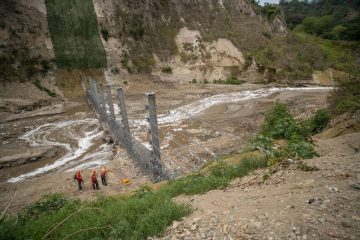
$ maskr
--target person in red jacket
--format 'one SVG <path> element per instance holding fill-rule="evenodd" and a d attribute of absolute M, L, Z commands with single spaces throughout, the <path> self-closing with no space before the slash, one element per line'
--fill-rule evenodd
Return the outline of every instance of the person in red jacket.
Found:
<path fill-rule="evenodd" d="M 78 182 L 78 186 L 80 192 L 82 189 L 83 178 L 82 177 L 80 171 L 77 171 L 74 176 L 74 181 L 77 181 Z"/>
<path fill-rule="evenodd" d="M 94 170 L 91 175 L 91 180 L 93 189 L 96 190 L 94 189 L 99 189 L 99 186 L 97 178 L 96 171 Z"/>

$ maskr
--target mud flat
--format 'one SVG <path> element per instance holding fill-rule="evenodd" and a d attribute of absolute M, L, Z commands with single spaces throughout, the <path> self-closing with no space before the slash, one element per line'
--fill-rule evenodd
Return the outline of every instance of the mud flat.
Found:
<path fill-rule="evenodd" d="M 53 158 L 57 154 L 59 150 L 58 147 L 54 146 L 42 146 L 38 147 L 24 150 L 17 150 L 14 154 L 14 150 L 9 150 L 1 149 L 0 151 L 0 155 L 3 157 L 0 157 L 0 169 L 3 168 L 12 167 L 30 162 L 38 161 L 39 160 L 46 158 Z"/>
<path fill-rule="evenodd" d="M 38 117 L 43 117 L 55 115 L 65 113 L 65 110 L 63 104 L 55 104 L 57 105 L 53 105 L 38 109 L 39 110 L 31 111 L 25 111 L 21 113 L 15 114 L 1 118 L 0 121 L 1 122 L 6 122 L 24 119 Z"/>

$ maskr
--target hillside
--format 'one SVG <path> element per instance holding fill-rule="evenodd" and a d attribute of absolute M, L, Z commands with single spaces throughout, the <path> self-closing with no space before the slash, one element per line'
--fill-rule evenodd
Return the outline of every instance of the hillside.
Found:
<path fill-rule="evenodd" d="M 288 25 L 292 29 L 296 28 L 299 30 L 301 29 L 311 34 L 319 35 L 325 38 L 336 40 L 345 40 L 356 41 L 360 40 L 360 5 L 359 1 L 349 0 L 344 1 L 332 0 L 315 0 L 309 1 L 285 0 L 281 0 L 279 4 Z"/>
<path fill-rule="evenodd" d="M 19 1 L 7 0 L 1 2 L 1 16 L 4 20 L 1 27 L 3 49 L 0 54 L 2 59 L 1 68 L 5 73 L 0 80 L 4 83 L 15 81 L 33 81 L 38 78 L 44 84 L 46 78 L 51 77 L 61 85 L 68 84 L 61 81 L 57 69 L 101 69 L 108 67 L 107 76 L 114 78 L 125 78 L 132 73 L 145 73 L 154 75 L 165 81 L 188 83 L 193 81 L 202 82 L 221 82 L 231 78 L 249 82 L 263 82 L 276 81 L 281 82 L 312 81 L 314 70 L 324 71 L 331 67 L 348 73 L 359 61 L 358 53 L 359 45 L 354 43 L 344 44 L 320 42 L 313 38 L 303 37 L 289 31 L 280 12 L 268 7 L 262 7 L 250 1 L 244 0 L 159 1 L 97 1 L 83 0 L 58 2 L 49 0 L 33 1 Z M 331 55 L 337 55 L 342 54 L 341 59 L 333 59 Z M 57 92 L 53 82 L 50 90 Z M 347 59 L 340 67 L 339 62 L 343 59 Z M 79 82 L 76 78 L 68 81 Z"/>

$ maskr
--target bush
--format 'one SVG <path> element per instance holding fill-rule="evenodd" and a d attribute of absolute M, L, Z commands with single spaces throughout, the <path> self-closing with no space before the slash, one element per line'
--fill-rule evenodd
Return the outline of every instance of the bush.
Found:
<path fill-rule="evenodd" d="M 172 73 L 172 68 L 169 66 L 167 66 L 161 69 L 162 74 L 163 73 L 168 74 L 172 74 L 173 72 Z"/>
<path fill-rule="evenodd" d="M 44 91 L 51 97 L 55 97 L 57 96 L 55 92 L 53 92 L 47 88 L 42 86 L 39 80 L 37 79 L 33 82 L 34 84 L 39 90 Z"/>
<path fill-rule="evenodd" d="M 101 29 L 101 33 L 103 38 L 104 38 L 105 41 L 108 41 L 110 35 L 107 29 Z"/>
<path fill-rule="evenodd" d="M 310 118 L 308 122 L 309 134 L 314 135 L 312 134 L 317 134 L 323 131 L 327 126 L 331 118 L 331 116 L 328 110 L 324 109 L 320 109 L 318 110 L 317 110 L 314 116 Z"/>
<path fill-rule="evenodd" d="M 332 96 L 330 108 L 333 113 L 336 114 L 340 114 L 348 112 L 353 113 L 358 110 L 360 110 L 360 75 L 356 76 L 352 76 L 348 79 L 343 80 L 339 82 L 339 86 L 334 92 Z"/>
<path fill-rule="evenodd" d="M 67 205 L 79 203 L 78 201 L 66 198 L 66 197 L 60 194 L 48 194 L 50 195 L 46 195 L 41 199 L 37 202 L 28 206 L 21 211 L 20 215 L 24 220 L 33 219 L 39 218 L 41 215 L 53 213 L 58 211 L 62 208 Z"/>
<path fill-rule="evenodd" d="M 30 79 L 37 73 L 41 70 L 38 67 L 38 58 L 26 58 L 21 61 L 21 65 L 23 68 L 27 78 Z"/>
<path fill-rule="evenodd" d="M 231 77 L 225 81 L 225 84 L 236 85 L 240 85 L 244 83 L 244 81 L 240 80 L 235 77 Z"/>
<path fill-rule="evenodd" d="M 273 4 L 266 3 L 261 9 L 261 11 L 268 19 L 268 20 L 272 21 L 275 17 L 277 15 L 280 13 L 280 10 L 277 5 Z"/>
<path fill-rule="evenodd" d="M 252 141 L 252 148 L 258 148 L 267 150 L 271 150 L 273 145 L 273 138 L 269 137 L 270 136 L 265 136 L 261 134 L 258 134 Z"/>
<path fill-rule="evenodd" d="M 309 135 L 321 132 L 326 126 L 330 119 L 330 115 L 327 111 L 322 109 L 318 110 L 314 116 L 303 122 L 301 124 L 296 122 L 285 104 L 277 102 L 270 111 L 266 114 L 265 119 L 260 132 L 252 141 L 252 149 L 256 149 L 259 148 L 267 151 L 270 159 L 269 161 L 269 165 L 273 165 L 288 157 L 299 158 L 311 158 L 317 155 L 312 144 L 308 139 Z M 274 139 L 281 139 L 286 140 L 285 144 L 274 145 Z"/>
<path fill-rule="evenodd" d="M 147 195 L 147 194 L 151 194 L 153 190 L 149 185 L 144 185 L 140 187 L 135 191 L 134 197 L 141 198 Z"/>
<path fill-rule="evenodd" d="M 40 61 L 40 63 L 42 67 L 42 71 L 43 73 L 47 73 L 51 68 L 50 62 L 48 60 L 44 59 Z"/>
<path fill-rule="evenodd" d="M 289 141 L 287 147 L 287 151 L 290 157 L 297 158 L 302 158 L 309 159 L 315 156 L 318 156 L 314 149 L 313 144 L 305 140 L 300 136 L 298 135 L 294 135 Z"/>
<path fill-rule="evenodd" d="M 286 105 L 282 103 L 277 102 L 270 111 L 266 114 L 264 122 L 262 126 L 261 133 L 265 136 L 276 139 L 290 139 L 291 135 L 298 134 L 302 131 L 293 118 Z"/>
<path fill-rule="evenodd" d="M 221 84 L 236 85 L 240 85 L 244 83 L 244 81 L 240 80 L 233 76 L 229 77 L 228 79 L 224 80 L 219 80 L 215 83 Z"/>

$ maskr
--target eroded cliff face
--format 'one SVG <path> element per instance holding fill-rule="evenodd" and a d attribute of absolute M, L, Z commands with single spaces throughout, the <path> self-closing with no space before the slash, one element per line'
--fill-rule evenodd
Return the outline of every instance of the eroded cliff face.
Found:
<path fill-rule="evenodd" d="M 227 39 L 222 38 L 209 42 L 204 41 L 199 31 L 193 31 L 183 27 L 179 32 L 175 39 L 178 50 L 178 54 L 177 54 L 166 61 L 161 61 L 154 53 L 155 64 L 153 74 L 159 76 L 164 80 L 175 82 L 181 82 L 185 83 L 195 81 L 196 79 L 211 82 L 224 79 L 243 68 L 245 64 L 245 60 L 243 55 L 239 49 L 235 47 L 233 43 Z M 165 71 L 167 69 L 171 69 L 171 73 Z"/>
<path fill-rule="evenodd" d="M 256 79 L 262 81 L 265 77 L 264 73 L 253 71 L 257 66 L 247 53 L 257 48 L 268 40 L 267 36 L 276 35 L 284 35 L 288 32 L 286 26 L 280 17 L 275 17 L 272 22 L 260 14 L 260 10 L 245 0 L 166 0 L 157 1 L 145 0 L 140 1 L 114 0 L 105 1 L 99 0 L 93 0 L 94 5 L 103 37 L 103 41 L 108 57 L 108 64 L 112 67 L 123 70 L 122 73 L 147 72 L 159 76 L 164 80 L 179 82 L 188 82 L 194 79 L 202 81 L 212 81 L 227 78 L 231 76 L 238 77 L 242 76 L 247 80 L 252 81 Z"/>
<path fill-rule="evenodd" d="M 0 77 L 0 81 L 9 81 L 16 80 L 25 81 L 32 78 L 36 75 L 41 75 L 46 69 L 44 68 L 49 68 L 54 57 L 53 47 L 48 29 L 45 2 L 42 0 L 2 0 L 0 3 L 0 17 L 1 21 L 0 34 L 0 43 L 1 47 L 0 54 L 0 68 L 2 73 Z"/>
<path fill-rule="evenodd" d="M 119 77 L 124 78 L 128 74 L 140 72 L 151 73 L 167 81 L 188 82 L 194 79 L 201 81 L 212 81 L 235 76 L 248 81 L 260 81 L 266 78 L 264 72 L 259 71 L 259 66 L 253 60 L 250 52 L 269 41 L 269 36 L 281 36 L 287 33 L 286 25 L 280 17 L 276 17 L 271 21 L 262 15 L 257 7 L 246 0 L 141 0 L 137 1 L 121 0 L 92 0 L 98 20 L 99 30 L 106 53 L 109 70 L 107 73 L 113 77 Z M 54 82 L 55 74 L 52 70 L 56 68 L 55 56 L 48 26 L 45 0 L 2 0 L 0 4 L 0 16 L 3 21 L 0 27 L 1 44 L 2 48 L 0 54 L 1 60 L 0 67 L 3 73 L 1 77 L 1 81 L 8 82 L 16 80 L 24 81 L 38 79 L 45 84 Z M 171 69 L 172 74 L 163 69 Z"/>
<path fill-rule="evenodd" d="M 52 103 L 52 97 L 58 96 L 62 96 L 62 92 L 56 87 L 56 82 L 55 75 L 53 70 L 55 67 L 53 46 L 48 28 L 47 19 L 47 13 L 44 0 L 0 0 L 0 73 L 0 116 L 37 109 Z"/>

